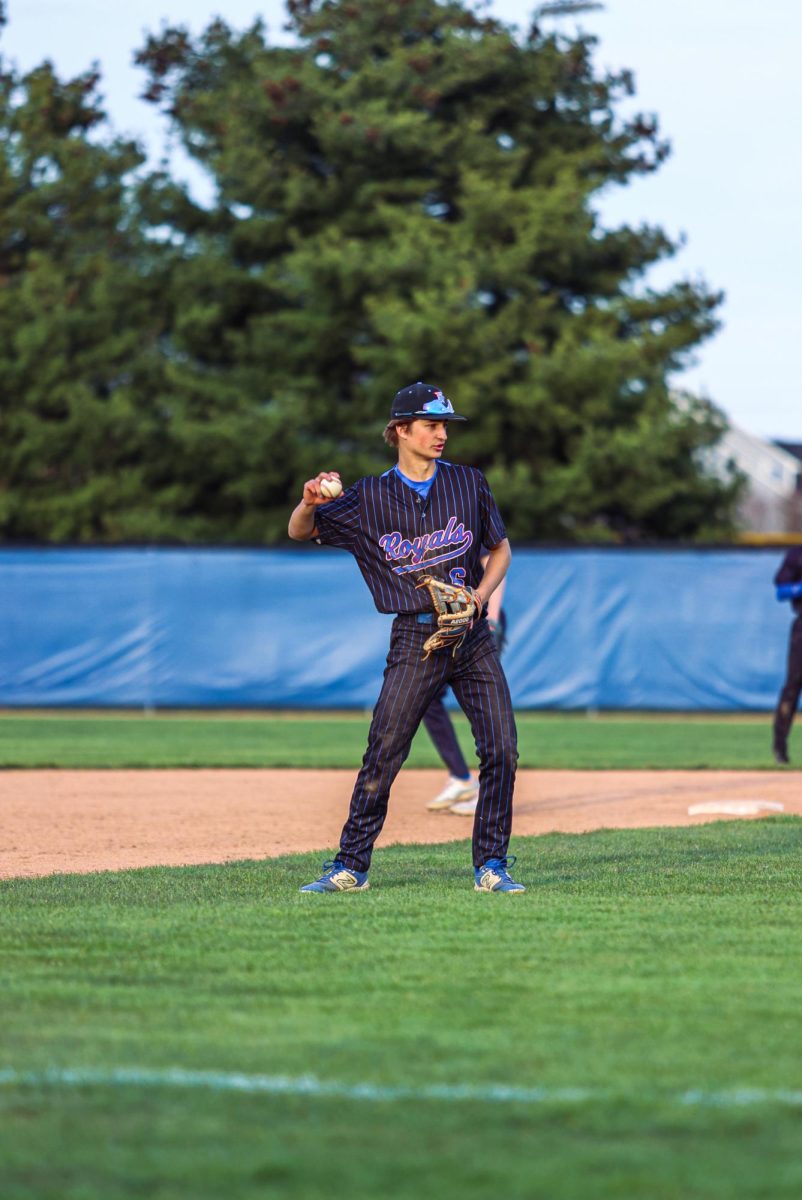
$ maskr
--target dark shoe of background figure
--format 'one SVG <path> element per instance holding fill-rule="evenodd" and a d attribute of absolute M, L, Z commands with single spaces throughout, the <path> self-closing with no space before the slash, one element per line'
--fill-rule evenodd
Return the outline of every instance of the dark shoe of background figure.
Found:
<path fill-rule="evenodd" d="M 787 745 L 784 741 L 774 741 L 773 749 L 773 753 L 775 760 L 778 764 L 786 765 L 790 762 L 788 754 Z"/>

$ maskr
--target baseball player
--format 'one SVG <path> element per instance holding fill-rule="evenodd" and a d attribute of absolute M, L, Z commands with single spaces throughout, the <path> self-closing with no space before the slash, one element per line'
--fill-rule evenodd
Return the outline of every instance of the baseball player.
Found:
<path fill-rule="evenodd" d="M 444 701 L 449 686 L 444 686 L 423 715 L 423 723 L 438 753 L 449 771 L 449 779 L 445 786 L 427 805 L 428 810 L 436 812 L 445 811 L 461 816 L 475 816 L 479 789 L 478 781 L 470 771 L 458 741 L 454 727 Z M 505 578 L 488 600 L 487 611 L 488 625 L 495 638 L 497 649 L 500 655 L 504 645 L 506 632 L 506 616 L 501 606 L 506 582 Z M 487 555 L 483 551 L 482 567 L 486 567 Z"/>
<path fill-rule="evenodd" d="M 323 875 L 300 891 L 329 892 L 366 890 L 373 846 L 385 821 L 391 785 L 408 754 L 415 732 L 432 700 L 449 684 L 470 721 L 480 759 L 479 792 L 472 842 L 475 890 L 486 892 L 517 893 L 526 890 L 508 874 L 514 860 L 507 858 L 517 757 L 517 736 L 509 691 L 486 617 L 486 603 L 507 573 L 511 555 L 504 526 L 486 479 L 479 470 L 442 461 L 451 422 L 463 420 L 440 389 L 418 381 L 395 395 L 383 438 L 398 451 L 397 465 L 378 477 L 364 477 L 331 500 L 326 496 L 340 489 L 337 472 L 322 472 L 304 484 L 303 498 L 290 516 L 289 537 L 343 548 L 353 554 L 380 612 L 395 614 L 382 686 L 336 859 L 324 864 Z M 417 585 L 430 577 L 474 589 L 476 619 L 452 647 L 426 649 L 441 626 L 426 587 Z M 479 552 L 483 544 L 489 549 L 487 564 L 483 572 Z"/>
<path fill-rule="evenodd" d="M 773 752 L 776 761 L 781 764 L 789 764 L 788 738 L 802 689 L 802 545 L 796 545 L 788 551 L 774 579 L 777 599 L 782 601 L 789 600 L 796 615 L 790 630 L 786 676 L 778 701 L 774 716 L 773 731 Z"/>

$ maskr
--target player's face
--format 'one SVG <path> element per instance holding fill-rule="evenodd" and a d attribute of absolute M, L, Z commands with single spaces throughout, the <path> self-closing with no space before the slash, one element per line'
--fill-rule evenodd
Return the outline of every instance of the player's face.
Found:
<path fill-rule="evenodd" d="M 441 456 L 447 441 L 447 423 L 443 421 L 417 419 L 408 427 L 407 448 L 414 453 L 425 458 L 436 459 Z"/>

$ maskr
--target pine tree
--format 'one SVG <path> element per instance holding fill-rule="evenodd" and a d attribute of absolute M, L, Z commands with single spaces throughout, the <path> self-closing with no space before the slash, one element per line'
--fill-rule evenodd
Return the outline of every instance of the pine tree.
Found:
<path fill-rule="evenodd" d="M 150 453 L 160 442 L 163 425 L 158 406 L 158 383 L 162 370 L 158 349 L 159 314 L 137 214 L 130 200 L 127 179 L 143 164 L 143 155 L 133 142 L 102 137 L 104 115 L 98 99 L 98 75 L 94 69 L 64 83 L 47 63 L 23 76 L 3 62 L 0 79 L 0 534 L 5 540 L 66 541 L 117 540 L 139 535 L 152 507 L 146 466 Z"/>
<path fill-rule="evenodd" d="M 180 28 L 150 38 L 138 57 L 148 71 L 148 97 L 170 115 L 188 151 L 211 174 L 216 201 L 205 210 L 163 178 L 146 195 L 149 219 L 170 228 L 179 251 L 171 272 L 170 381 L 179 463 L 198 462 L 196 478 L 181 479 L 195 534 L 280 539 L 301 481 L 317 469 L 337 467 L 347 479 L 388 464 L 379 436 L 395 388 L 419 378 L 439 383 L 473 422 L 454 435 L 449 455 L 484 467 L 516 539 L 670 539 L 719 536 L 728 529 L 736 485 L 707 477 L 699 456 L 721 434 L 722 418 L 708 403 L 674 404 L 668 382 L 702 340 L 715 332 L 720 296 L 700 283 L 681 282 L 661 292 L 643 285 L 645 271 L 677 249 L 659 227 L 605 229 L 596 208 L 603 189 L 658 169 L 668 151 L 653 118 L 621 119 L 617 110 L 634 89 L 630 72 L 600 73 L 593 62 L 594 39 L 581 34 L 569 38 L 539 17 L 524 37 L 462 3 L 431 0 L 289 0 L 293 47 L 270 45 L 261 22 L 238 34 L 218 19 L 196 40 Z"/>

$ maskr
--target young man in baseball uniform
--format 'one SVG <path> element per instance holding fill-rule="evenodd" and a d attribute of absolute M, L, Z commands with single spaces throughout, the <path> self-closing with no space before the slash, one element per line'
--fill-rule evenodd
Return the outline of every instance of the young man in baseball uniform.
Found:
<path fill-rule="evenodd" d="M 480 759 L 479 794 L 473 829 L 474 884 L 477 891 L 515 893 L 526 890 L 510 877 L 507 853 L 511 828 L 512 798 L 517 762 L 517 736 L 509 691 L 486 615 L 486 603 L 505 576 L 512 557 L 504 526 L 486 479 L 479 470 L 442 461 L 450 422 L 464 420 L 438 388 L 419 382 L 396 393 L 384 437 L 398 452 L 398 464 L 379 477 L 364 477 L 331 500 L 324 494 L 336 472 L 322 472 L 304 484 L 303 498 L 291 515 L 289 537 L 340 547 L 352 553 L 380 612 L 395 614 L 382 688 L 373 716 L 366 752 L 356 782 L 336 859 L 324 865 L 322 877 L 300 889 L 309 893 L 366 890 L 373 846 L 385 820 L 391 786 L 409 752 L 415 732 L 432 700 L 449 684 L 470 721 Z M 458 647 L 425 652 L 424 644 L 438 626 L 427 590 L 418 587 L 423 575 L 474 588 L 480 614 Z M 487 565 L 481 568 L 481 546 L 488 548 Z"/>

